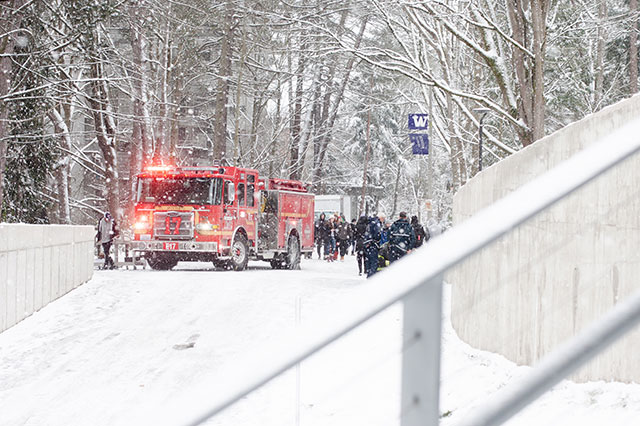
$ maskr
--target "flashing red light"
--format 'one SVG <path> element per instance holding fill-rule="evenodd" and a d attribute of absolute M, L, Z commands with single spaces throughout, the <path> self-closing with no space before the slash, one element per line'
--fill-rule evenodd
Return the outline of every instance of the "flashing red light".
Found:
<path fill-rule="evenodd" d="M 134 225 L 134 233 L 138 234 L 141 233 L 146 233 L 150 230 L 151 226 L 148 222 L 136 222 Z"/>
<path fill-rule="evenodd" d="M 151 172 L 167 172 L 175 169 L 173 168 L 175 167 L 168 165 L 157 165 L 155 166 L 147 166 L 145 170 Z"/>
<path fill-rule="evenodd" d="M 134 232 L 136 234 L 143 234 L 151 232 L 151 224 L 150 219 L 148 214 L 142 213 L 137 216 L 136 221 L 133 226 Z"/>

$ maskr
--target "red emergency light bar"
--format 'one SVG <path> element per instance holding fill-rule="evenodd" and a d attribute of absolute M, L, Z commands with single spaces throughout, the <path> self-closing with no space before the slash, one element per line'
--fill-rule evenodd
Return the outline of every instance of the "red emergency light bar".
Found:
<path fill-rule="evenodd" d="M 308 185 L 304 183 L 298 181 L 283 179 L 271 178 L 273 179 L 269 179 L 269 183 L 268 187 L 272 190 L 285 190 L 297 192 L 308 192 Z"/>
<path fill-rule="evenodd" d="M 191 173 L 214 173 L 223 174 L 225 173 L 225 169 L 221 167 L 178 167 L 171 165 L 156 165 L 154 166 L 147 166 L 144 171 L 147 172 L 175 172 L 182 173 L 180 172 Z"/>
<path fill-rule="evenodd" d="M 166 172 L 170 171 L 175 170 L 175 167 L 170 165 L 158 165 L 154 166 L 147 166 L 144 171 L 153 172 Z"/>

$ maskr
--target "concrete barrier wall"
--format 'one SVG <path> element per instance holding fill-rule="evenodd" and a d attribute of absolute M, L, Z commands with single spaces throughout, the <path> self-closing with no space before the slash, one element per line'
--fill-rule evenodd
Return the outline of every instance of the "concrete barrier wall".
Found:
<path fill-rule="evenodd" d="M 474 347 L 500 353 L 516 363 L 530 365 L 609 310 L 616 303 L 640 287 L 640 157 L 630 159 L 468 260 L 450 272 L 446 280 L 452 284 L 452 322 L 460 337 Z M 454 197 L 454 223 L 458 223 L 630 121 L 640 116 L 640 97 L 634 96 L 571 125 L 537 142 L 507 159 L 487 169 L 466 184 Z M 609 380 L 640 382 L 640 365 L 637 361 L 637 348 L 640 343 L 640 331 L 634 331 L 572 377 L 576 381 Z"/>
<path fill-rule="evenodd" d="M 93 242 L 95 230 L 90 226 L 38 225 L 15 224 L 0 224 L 0 332 L 4 331 L 49 303 L 89 280 L 93 272 Z"/>

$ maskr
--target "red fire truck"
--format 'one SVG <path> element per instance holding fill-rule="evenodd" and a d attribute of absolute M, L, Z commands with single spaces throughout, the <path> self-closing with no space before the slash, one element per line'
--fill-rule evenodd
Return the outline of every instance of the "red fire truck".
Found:
<path fill-rule="evenodd" d="M 261 178 L 256 170 L 234 167 L 191 167 L 151 166 L 137 176 L 133 249 L 143 253 L 152 269 L 169 270 L 180 261 L 211 261 L 216 267 L 244 270 L 250 258 L 270 262 L 273 268 L 299 269 L 301 254 L 311 254 L 313 246 L 314 195 L 308 192 L 307 186 L 299 181 Z"/>

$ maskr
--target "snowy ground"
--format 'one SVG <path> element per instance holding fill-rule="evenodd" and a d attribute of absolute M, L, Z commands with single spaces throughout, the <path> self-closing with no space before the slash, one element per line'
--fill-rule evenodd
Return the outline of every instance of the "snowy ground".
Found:
<path fill-rule="evenodd" d="M 250 263 L 250 270 L 241 273 L 212 271 L 207 264 L 180 263 L 175 271 L 97 271 L 92 280 L 0 335 L 0 425 L 7 426 L 140 425 L 140 420 L 133 421 L 141 406 L 164 407 L 175 395 L 185 393 L 203 375 L 223 371 L 258 342 L 266 342 L 306 321 L 321 321 L 332 314 L 332 303 L 343 295 L 367 291 L 367 281 L 358 276 L 354 258 L 350 256 L 343 262 L 329 264 L 316 260 L 303 260 L 302 271 L 273 271 L 264 263 Z M 209 421 L 208 426 L 299 425 L 400 425 L 399 383 L 401 351 L 401 307 L 396 305 L 365 325 Z M 508 425 L 640 425 L 640 384 L 602 383 L 575 384 L 565 381 L 512 421 Z M 442 425 L 455 425 L 470 409 L 481 405 L 487 396 L 530 369 L 516 366 L 498 355 L 474 350 L 457 338 L 448 321 L 449 291 L 445 291 L 445 317 L 441 403 Z"/>

